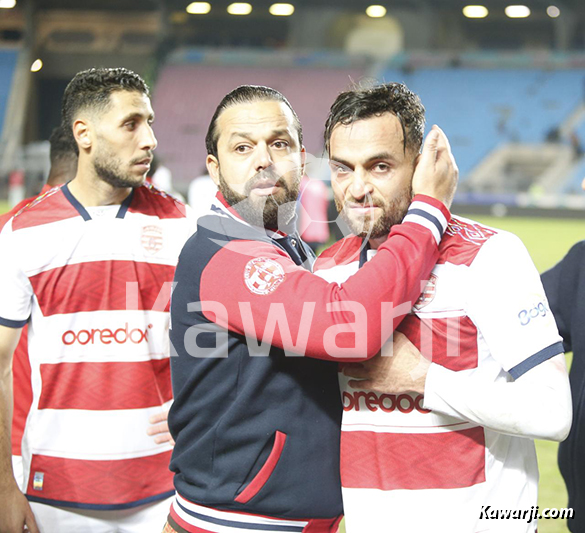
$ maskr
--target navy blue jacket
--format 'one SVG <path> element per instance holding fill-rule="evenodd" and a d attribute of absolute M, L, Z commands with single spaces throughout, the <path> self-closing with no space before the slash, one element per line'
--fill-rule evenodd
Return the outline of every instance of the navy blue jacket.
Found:
<path fill-rule="evenodd" d="M 282 518 L 312 519 L 337 517 L 342 513 L 339 465 L 340 428 L 342 409 L 336 368 L 340 355 L 358 360 L 375 355 L 404 315 L 382 322 L 382 302 L 409 303 L 408 310 L 420 293 L 420 281 L 427 278 L 438 256 L 438 245 L 426 221 L 419 225 L 420 214 L 411 222 L 394 227 L 387 242 L 379 247 L 377 256 L 341 286 L 316 277 L 306 269 L 308 249 L 296 238 L 272 238 L 239 220 L 229 208 L 215 208 L 220 212 L 200 218 L 197 231 L 187 242 L 179 258 L 171 304 L 171 367 L 174 403 L 169 414 L 169 428 L 176 442 L 171 462 L 177 492 L 191 502 L 223 510 L 231 510 Z M 345 326 L 354 322 L 354 314 L 336 304 L 353 302 L 368 310 L 367 322 L 356 326 L 368 341 L 356 349 L 356 335 Z M 438 210 L 433 200 L 422 197 L 420 204 L 428 201 L 429 211 Z M 264 339 L 264 347 L 255 339 Z"/>
<path fill-rule="evenodd" d="M 565 351 L 573 351 L 573 360 L 569 375 L 573 402 L 573 421 L 569 437 L 559 445 L 559 466 L 567 487 L 569 498 L 568 506 L 574 508 L 574 518 L 568 520 L 569 529 L 575 533 L 585 532 L 585 241 L 581 241 L 572 247 L 566 256 L 553 268 L 542 274 L 542 280 L 551 309 L 555 317 L 559 331 L 563 339 Z"/>

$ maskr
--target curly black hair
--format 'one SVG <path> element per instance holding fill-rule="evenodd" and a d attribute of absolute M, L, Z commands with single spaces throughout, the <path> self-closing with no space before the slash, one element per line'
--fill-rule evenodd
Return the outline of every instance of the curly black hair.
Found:
<path fill-rule="evenodd" d="M 404 151 L 411 149 L 414 153 L 418 153 L 422 145 L 425 123 L 425 109 L 418 96 L 405 85 L 401 83 L 392 82 L 365 88 L 359 86 L 353 89 L 340 94 L 331 107 L 326 123 L 324 135 L 325 144 L 328 154 L 330 150 L 330 140 L 333 129 L 337 124 L 348 125 L 354 122 L 387 113 L 393 113 L 399 120 L 403 129 Z"/>
<path fill-rule="evenodd" d="M 104 111 L 110 103 L 110 95 L 115 91 L 137 91 L 149 97 L 150 93 L 147 84 L 139 75 L 128 69 L 121 68 L 93 68 L 77 73 L 65 89 L 62 106 L 62 126 L 69 136 L 78 153 L 78 149 L 73 137 L 72 125 L 80 110 L 92 108 L 98 111 Z"/>

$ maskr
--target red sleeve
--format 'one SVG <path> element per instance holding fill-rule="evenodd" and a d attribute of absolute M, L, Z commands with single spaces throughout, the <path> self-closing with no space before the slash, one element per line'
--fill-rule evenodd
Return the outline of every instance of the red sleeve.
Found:
<path fill-rule="evenodd" d="M 436 238 L 428 228 L 415 222 L 406 222 L 393 228 L 387 241 L 379 247 L 376 256 L 343 284 L 329 283 L 298 266 L 281 249 L 267 243 L 252 241 L 232 241 L 215 255 L 202 273 L 200 295 L 206 318 L 234 332 L 247 336 L 248 345 L 258 339 L 292 353 L 321 359 L 350 361 L 373 357 L 409 311 L 421 292 L 421 281 L 427 279 L 438 258 L 438 247 Z M 218 302 L 226 308 L 227 316 L 221 316 L 205 311 L 205 302 Z"/>

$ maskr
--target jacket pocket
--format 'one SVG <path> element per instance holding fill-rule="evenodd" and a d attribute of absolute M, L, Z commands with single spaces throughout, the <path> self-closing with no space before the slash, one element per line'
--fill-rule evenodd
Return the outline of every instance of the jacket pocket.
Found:
<path fill-rule="evenodd" d="M 273 472 L 280 458 L 287 438 L 286 434 L 276 430 L 274 443 L 271 451 L 263 466 L 246 487 L 236 496 L 235 501 L 244 504 L 250 501 L 264 486 Z"/>

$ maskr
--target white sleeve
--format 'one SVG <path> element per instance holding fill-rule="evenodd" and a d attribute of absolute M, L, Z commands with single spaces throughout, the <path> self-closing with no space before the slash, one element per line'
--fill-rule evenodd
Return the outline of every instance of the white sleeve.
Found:
<path fill-rule="evenodd" d="M 496 382 L 486 380 L 476 373 L 472 375 L 455 372 L 431 363 L 425 384 L 424 407 L 471 421 L 499 432 L 526 437 L 561 440 L 568 434 L 571 418 L 571 401 L 569 385 L 563 357 L 563 347 L 538 274 L 524 246 L 516 236 L 505 233 L 492 237 L 482 248 L 470 268 L 467 290 L 469 315 L 487 344 L 491 354 L 516 381 Z"/>
<path fill-rule="evenodd" d="M 486 343 L 493 358 L 515 379 L 540 363 L 563 352 L 562 340 L 559 334 L 538 273 L 525 247 L 517 236 L 504 232 L 491 237 L 484 245 L 471 266 L 466 289 L 468 297 L 467 306 L 469 316 L 478 329 Z"/>
<path fill-rule="evenodd" d="M 558 441 L 564 440 L 569 433 L 572 417 L 571 393 L 563 355 L 559 355 L 533 368 L 514 382 L 490 382 L 479 377 L 453 371 L 432 363 L 426 378 L 423 407 L 428 409 L 469 421 L 501 433 L 525 437 Z"/>
<path fill-rule="evenodd" d="M 15 328 L 20 328 L 24 326 L 30 317 L 33 291 L 30 281 L 23 271 L 20 265 L 21 254 L 14 234 L 11 229 L 11 222 L 8 222 L 0 234 L 0 325 Z"/>

